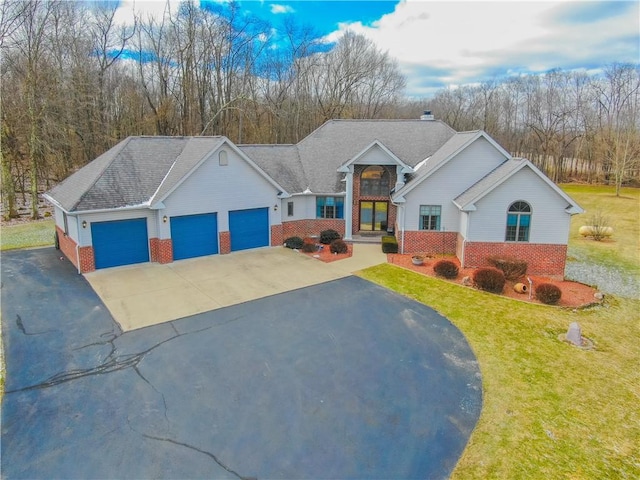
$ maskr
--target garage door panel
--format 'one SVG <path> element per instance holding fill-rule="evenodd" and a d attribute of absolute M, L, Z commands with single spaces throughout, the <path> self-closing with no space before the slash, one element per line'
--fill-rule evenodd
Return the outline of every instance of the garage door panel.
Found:
<path fill-rule="evenodd" d="M 229 211 L 229 227 L 231 238 L 231 250 L 234 251 L 269 246 L 269 208 L 262 208 L 233 211 Z"/>
<path fill-rule="evenodd" d="M 173 251 L 173 258 L 176 260 L 216 254 L 218 253 L 218 238 L 217 213 L 202 214 L 171 217 L 171 232 Z"/>
<path fill-rule="evenodd" d="M 146 218 L 133 219 L 103 222 L 95 222 L 91 224 L 92 241 L 94 252 L 95 265 L 97 269 L 147 262 L 149 261 L 148 235 Z"/>

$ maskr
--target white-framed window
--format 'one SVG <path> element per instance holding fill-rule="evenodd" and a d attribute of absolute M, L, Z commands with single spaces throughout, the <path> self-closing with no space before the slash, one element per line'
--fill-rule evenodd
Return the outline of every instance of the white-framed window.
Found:
<path fill-rule="evenodd" d="M 430 230 L 439 231 L 441 224 L 441 205 L 421 205 L 420 207 L 419 230 Z"/>
<path fill-rule="evenodd" d="M 507 219 L 505 241 L 522 242 L 528 242 L 531 222 L 531 207 L 527 202 L 521 201 L 516 201 L 510 205 L 507 215 Z"/>
<path fill-rule="evenodd" d="M 294 202 L 292 201 L 288 201 L 287 204 L 287 215 L 290 217 L 294 215 Z"/>
<path fill-rule="evenodd" d="M 322 196 L 318 196 L 316 199 L 316 218 L 331 218 L 342 219 L 344 212 L 344 197 Z"/>

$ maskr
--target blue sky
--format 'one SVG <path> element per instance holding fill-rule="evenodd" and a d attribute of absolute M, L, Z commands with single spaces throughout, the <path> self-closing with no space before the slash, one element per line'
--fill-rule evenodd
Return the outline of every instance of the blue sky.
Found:
<path fill-rule="evenodd" d="M 613 62 L 640 63 L 640 2 L 636 1 L 484 1 L 378 0 L 329 1 L 299 0 L 295 1 L 239 0 L 242 9 L 268 21 L 277 27 L 286 15 L 293 15 L 297 24 L 310 24 L 326 43 L 335 42 L 347 29 L 362 34 L 396 59 L 407 78 L 406 94 L 413 97 L 428 97 L 440 88 L 479 83 L 512 76 L 540 73 L 556 68 L 594 72 Z M 161 0 L 134 1 L 128 0 L 121 3 L 120 18 L 124 23 L 131 8 L 148 13 L 163 10 L 165 1 Z M 172 0 L 170 8 L 176 8 L 177 2 Z"/>

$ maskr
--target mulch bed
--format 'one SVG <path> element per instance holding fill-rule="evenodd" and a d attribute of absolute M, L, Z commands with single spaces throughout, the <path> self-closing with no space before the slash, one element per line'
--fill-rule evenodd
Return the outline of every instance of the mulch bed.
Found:
<path fill-rule="evenodd" d="M 559 287 L 562 293 L 561 299 L 556 306 L 570 308 L 577 308 L 600 303 L 593 295 L 598 291 L 593 287 L 576 282 L 551 280 L 540 276 L 529 275 L 528 277 L 533 281 L 533 288 L 535 292 L 535 286 L 544 283 L 550 283 Z M 408 269 L 427 276 L 436 277 L 432 266 L 440 259 L 445 258 L 455 263 L 460 267 L 459 261 L 455 256 L 438 256 L 431 258 L 425 258 L 423 265 L 417 266 L 412 263 L 412 255 L 392 254 L 387 254 L 388 263 Z M 534 297 L 530 299 L 528 292 L 523 294 L 515 292 L 513 287 L 517 282 L 507 281 L 504 288 L 502 295 L 508 297 L 528 302 L 542 304 Z M 462 279 L 467 276 L 471 277 L 474 269 L 462 269 L 456 278 L 451 280 L 441 279 L 455 283 L 462 284 Z M 519 282 L 529 285 L 526 278 L 525 278 Z"/>
<path fill-rule="evenodd" d="M 321 245 L 322 248 L 319 251 L 311 253 L 302 252 L 302 250 L 299 251 L 306 255 L 320 260 L 327 263 L 351 257 L 353 250 L 353 245 L 348 243 L 347 246 L 349 251 L 345 254 L 335 254 L 330 252 L 330 245 Z"/>

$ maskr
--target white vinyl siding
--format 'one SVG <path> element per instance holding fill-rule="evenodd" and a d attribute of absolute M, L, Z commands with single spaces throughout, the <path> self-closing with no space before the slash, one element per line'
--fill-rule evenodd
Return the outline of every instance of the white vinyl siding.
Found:
<path fill-rule="evenodd" d="M 368 150 L 353 162 L 354 164 L 363 165 L 397 165 L 397 161 L 389 156 L 390 155 L 377 145 L 374 146 Z"/>
<path fill-rule="evenodd" d="M 421 230 L 418 224 L 420 217 L 420 205 L 441 205 L 441 231 L 458 231 L 460 220 L 460 211 L 451 200 L 461 194 L 495 168 L 507 159 L 484 138 L 479 138 L 473 143 L 415 188 L 406 194 L 406 222 L 405 229 L 411 231 Z"/>
<path fill-rule="evenodd" d="M 228 151 L 228 165 L 220 166 L 217 150 L 193 172 L 163 201 L 166 208 L 159 213 L 168 217 L 216 212 L 218 216 L 218 231 L 229 231 L 228 218 L 229 211 L 269 207 L 269 225 L 281 224 L 282 209 L 274 210 L 274 205 L 282 206 L 276 188 L 263 177 L 234 151 Z M 161 238 L 170 238 L 169 224 L 161 223 Z"/>
<path fill-rule="evenodd" d="M 315 218 L 315 211 L 316 203 L 315 196 L 311 195 L 295 195 L 282 201 L 282 221 L 286 222 L 305 219 L 311 219 Z M 293 216 L 288 216 L 287 206 L 288 202 L 293 202 Z"/>
<path fill-rule="evenodd" d="M 515 201 L 525 201 L 531 206 L 531 219 L 528 243 L 553 244 L 566 244 L 568 240 L 570 221 L 570 215 L 564 211 L 568 205 L 566 201 L 532 171 L 528 168 L 524 168 L 476 203 L 477 211 L 471 212 L 469 231 L 466 237 L 468 241 L 504 242 L 508 210 Z"/>

